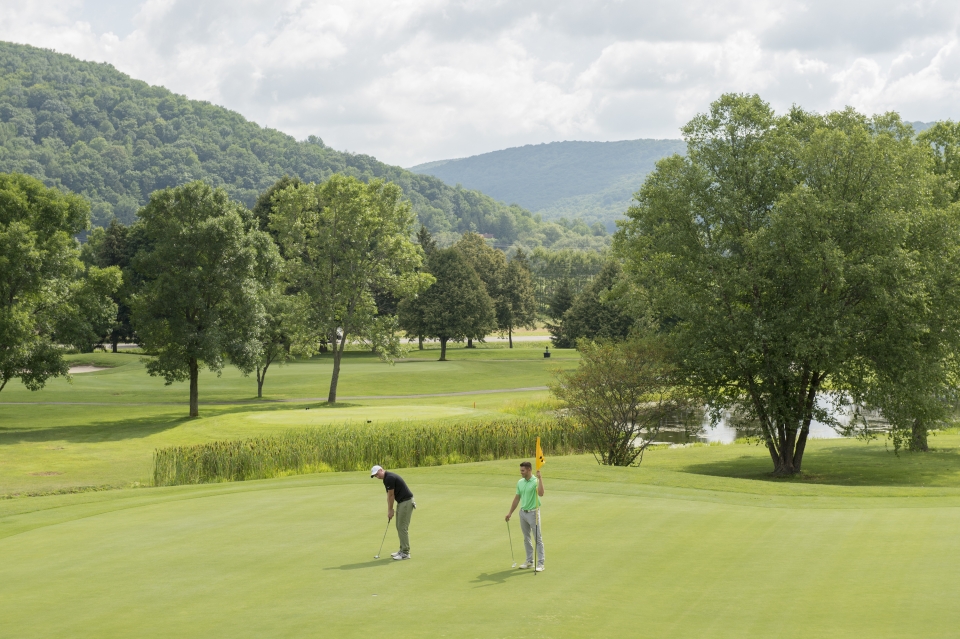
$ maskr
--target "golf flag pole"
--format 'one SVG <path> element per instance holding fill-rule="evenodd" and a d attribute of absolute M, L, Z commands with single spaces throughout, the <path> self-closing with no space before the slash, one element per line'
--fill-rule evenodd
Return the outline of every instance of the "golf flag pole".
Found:
<path fill-rule="evenodd" d="M 538 543 L 540 539 L 540 500 L 537 496 L 537 509 L 535 514 L 536 518 L 535 524 L 534 551 L 535 560 L 534 561 L 534 574 L 536 575 L 537 569 L 539 565 L 539 557 L 537 557 Z M 538 473 L 545 462 L 545 459 L 541 445 L 540 437 L 538 435 L 536 442 L 536 454 L 535 465 Z"/>

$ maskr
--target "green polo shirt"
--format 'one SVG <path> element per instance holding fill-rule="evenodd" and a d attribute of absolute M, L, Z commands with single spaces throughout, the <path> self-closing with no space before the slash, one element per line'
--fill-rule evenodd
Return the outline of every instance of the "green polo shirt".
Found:
<path fill-rule="evenodd" d="M 540 503 L 539 497 L 537 494 L 538 478 L 532 477 L 528 480 L 522 478 L 518 481 L 516 494 L 521 497 L 520 506 L 521 510 L 533 510 L 539 507 Z"/>

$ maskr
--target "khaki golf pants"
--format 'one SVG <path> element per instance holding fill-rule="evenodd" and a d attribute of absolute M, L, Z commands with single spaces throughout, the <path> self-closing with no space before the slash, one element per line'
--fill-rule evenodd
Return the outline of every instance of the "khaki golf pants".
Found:
<path fill-rule="evenodd" d="M 412 513 L 414 509 L 414 501 L 411 499 L 396 504 L 396 523 L 400 544 L 400 551 L 407 554 L 410 554 L 409 529 Z"/>
<path fill-rule="evenodd" d="M 535 541 L 537 548 L 537 564 L 543 566 L 545 558 L 541 532 L 538 522 L 539 518 L 539 510 L 529 511 L 520 510 L 520 519 L 521 528 L 526 554 L 526 564 L 534 564 L 533 550 L 533 546 L 531 542 L 531 537 L 536 537 Z"/>

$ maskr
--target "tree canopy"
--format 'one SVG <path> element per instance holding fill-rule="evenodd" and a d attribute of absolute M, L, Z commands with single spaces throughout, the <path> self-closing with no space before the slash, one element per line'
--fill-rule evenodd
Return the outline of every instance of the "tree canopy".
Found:
<path fill-rule="evenodd" d="M 223 189 L 215 189 L 202 182 L 194 182 L 183 186 L 154 192 L 147 206 L 140 210 L 138 226 L 145 242 L 134 258 L 133 267 L 143 281 L 131 302 L 133 324 L 146 352 L 155 356 L 146 364 L 149 374 L 163 377 L 167 383 L 190 381 L 190 417 L 198 416 L 198 374 L 201 364 L 216 372 L 221 371 L 227 359 L 242 371 L 251 372 L 261 355 L 258 331 L 264 320 L 260 295 L 261 285 L 257 278 L 259 265 L 275 259 L 276 250 L 270 237 L 258 229 L 249 211 L 231 200 Z"/>
<path fill-rule="evenodd" d="M 85 279 L 78 245 L 72 236 L 88 228 L 89 208 L 83 198 L 47 188 L 39 180 L 20 174 L 0 174 L 0 391 L 12 379 L 19 379 L 30 391 L 42 388 L 50 377 L 64 376 L 69 372 L 59 344 L 83 345 L 88 339 L 91 325 L 115 312 L 106 296 L 119 285 L 119 272 L 115 269 L 99 269 L 93 266 L 90 280 Z"/>
<path fill-rule="evenodd" d="M 892 412 L 903 393 L 931 394 L 944 370 L 943 354 L 954 349 L 957 333 L 956 306 L 957 208 L 935 208 L 930 145 L 914 143 L 913 131 L 894 114 L 867 117 L 850 109 L 818 116 L 796 108 L 779 117 L 757 96 L 725 95 L 683 128 L 688 155 L 663 159 L 641 188 L 615 243 L 630 276 L 658 324 L 670 338 L 686 375 L 715 409 L 736 408 L 757 421 L 777 474 L 799 473 L 811 420 L 831 421 L 816 399 L 822 395 L 835 402 L 871 403 Z M 824 396 L 827 386 L 838 391 Z"/>
<path fill-rule="evenodd" d="M 295 293 L 292 302 L 291 340 L 295 352 L 309 354 L 317 352 L 322 344 L 329 342 L 333 348 L 334 364 L 328 398 L 329 403 L 335 403 L 342 354 L 348 340 L 369 344 L 384 358 L 397 357 L 401 351 L 395 316 L 379 315 L 376 294 L 385 294 L 401 297 L 419 290 L 431 277 L 417 271 L 422 262 L 422 251 L 409 240 L 414 218 L 397 185 L 376 180 L 366 184 L 354 177 L 335 175 L 323 183 L 289 187 L 275 195 L 271 227 L 278 237 L 287 260 L 285 277 Z"/>
<path fill-rule="evenodd" d="M 418 303 L 422 309 L 423 327 L 425 336 L 439 339 L 441 346 L 440 362 L 446 360 L 446 346 L 449 341 L 461 341 L 473 335 L 487 334 L 496 328 L 496 317 L 494 304 L 477 274 L 460 251 L 454 248 L 434 251 L 428 260 L 428 270 L 436 281 L 412 301 L 405 300 L 405 304 Z"/>

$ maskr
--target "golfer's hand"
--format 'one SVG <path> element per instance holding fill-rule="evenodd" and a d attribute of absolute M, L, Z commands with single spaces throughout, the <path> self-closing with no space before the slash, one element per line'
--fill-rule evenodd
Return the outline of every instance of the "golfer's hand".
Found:
<path fill-rule="evenodd" d="M 505 521 L 509 522 L 511 518 L 512 514 L 511 512 L 511 514 L 507 514 L 505 517 Z"/>
<path fill-rule="evenodd" d="M 541 479 L 541 473 L 538 469 L 538 471 L 536 471 L 536 475 L 538 479 Z"/>
<path fill-rule="evenodd" d="M 394 511 L 391 507 L 391 509 L 388 509 L 388 521 L 392 520 L 392 519 L 394 516 Z"/>

